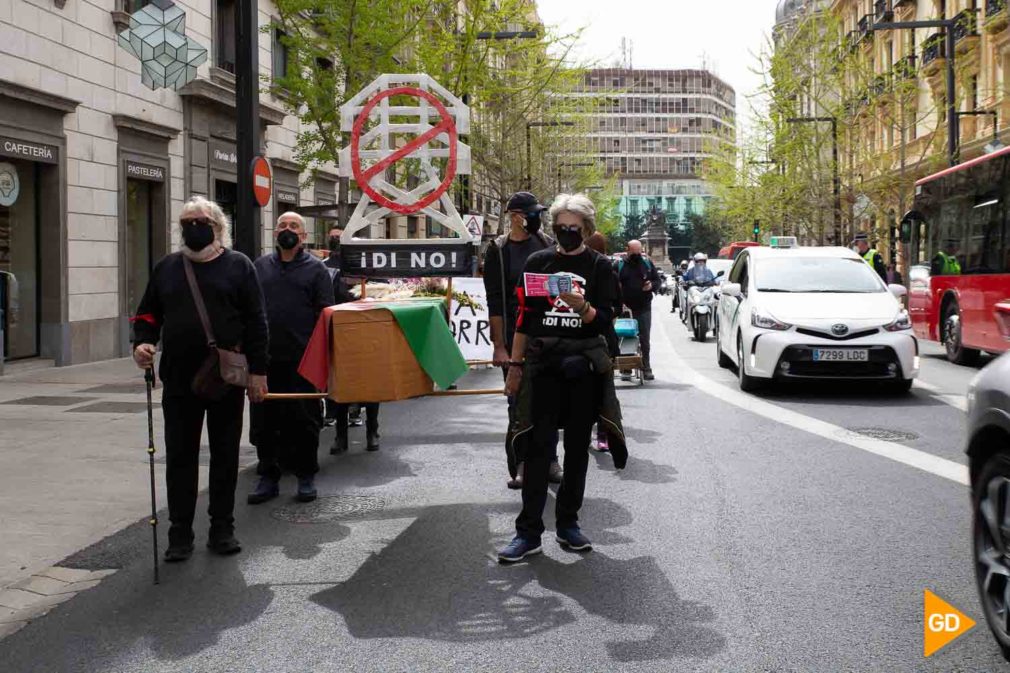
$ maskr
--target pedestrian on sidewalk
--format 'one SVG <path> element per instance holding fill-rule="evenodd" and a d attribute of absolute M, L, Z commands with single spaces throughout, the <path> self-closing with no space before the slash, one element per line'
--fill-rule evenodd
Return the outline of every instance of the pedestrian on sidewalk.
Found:
<path fill-rule="evenodd" d="M 543 213 L 546 209 L 531 192 L 518 192 L 508 199 L 506 210 L 508 214 L 509 232 L 498 237 L 489 244 L 484 257 L 484 283 L 486 292 L 493 345 L 493 364 L 503 368 L 503 376 L 507 378 L 509 361 L 516 325 L 518 306 L 515 290 L 526 262 L 531 255 L 554 245 L 554 241 L 541 231 Z M 515 399 L 508 396 L 509 428 L 505 440 L 511 479 L 506 483 L 510 489 L 522 489 L 524 470 L 522 454 L 524 442 L 512 442 L 511 432 L 515 411 Z M 549 476 L 551 483 L 561 483 L 562 471 L 557 456 L 555 437 Z"/>
<path fill-rule="evenodd" d="M 618 262 L 618 276 L 623 304 L 631 311 L 633 317 L 638 321 L 639 338 L 642 354 L 643 376 L 646 381 L 654 380 L 650 359 L 651 315 L 652 300 L 655 292 L 660 287 L 660 280 L 654 263 L 644 255 L 641 242 L 636 239 L 628 242 L 626 258 Z M 621 375 L 630 380 L 630 371 Z"/>
<path fill-rule="evenodd" d="M 205 415 L 210 453 L 209 500 L 210 528 L 207 547 L 224 556 L 242 551 L 235 534 L 233 513 L 244 405 L 242 388 L 230 385 L 219 399 L 204 399 L 193 391 L 194 378 L 211 353 L 208 337 L 187 277 L 186 265 L 190 265 L 218 348 L 245 353 L 249 365 L 248 396 L 253 403 L 262 401 L 267 391 L 268 330 L 261 289 L 252 262 L 242 254 L 231 250 L 230 221 L 217 204 L 197 196 L 184 205 L 180 217 L 182 248 L 157 262 L 134 319 L 134 360 L 143 369 L 153 368 L 156 345 L 162 343 L 159 375 L 163 383 L 162 408 L 165 420 L 166 472 L 170 526 L 165 561 L 176 562 L 188 559 L 193 551 L 200 445 Z"/>
<path fill-rule="evenodd" d="M 285 212 L 278 219 L 274 234 L 276 250 L 256 260 L 255 267 L 263 290 L 270 333 L 268 387 L 274 393 L 315 393 L 314 387 L 297 373 L 297 369 L 321 311 L 334 303 L 332 280 L 323 262 L 303 250 L 307 234 L 302 216 L 294 212 Z M 248 504 L 261 504 L 278 496 L 281 474 L 286 470 L 293 472 L 298 480 L 296 498 L 299 502 L 310 502 L 318 496 L 313 478 L 319 469 L 317 452 L 322 421 L 321 408 L 318 399 L 278 400 L 251 405 L 250 410 L 250 441 L 257 448 L 259 481 L 247 498 Z"/>
<path fill-rule="evenodd" d="M 334 441 L 330 449 L 331 456 L 348 451 L 349 446 L 348 429 L 349 425 L 357 426 L 361 425 L 360 417 L 362 408 L 364 408 L 366 418 L 365 422 L 366 432 L 366 450 L 372 452 L 380 450 L 379 437 L 379 425 L 378 421 L 380 404 L 376 402 L 352 404 L 344 403 L 334 403 L 336 418 Z M 354 413 L 357 408 L 357 418 L 355 423 Z"/>
<path fill-rule="evenodd" d="M 620 424 L 620 409 L 614 389 L 612 363 L 603 333 L 612 318 L 616 298 L 611 261 L 586 247 L 583 241 L 595 231 L 595 207 L 587 195 L 559 195 L 550 209 L 557 247 L 532 254 L 527 261 L 523 273 L 568 275 L 571 280 L 571 290 L 552 297 L 528 296 L 522 283 L 516 290 L 520 310 L 510 359 L 505 393 L 517 397 L 515 436 L 530 436 L 525 462 L 526 468 L 522 491 L 522 510 L 516 521 L 516 538 L 497 554 L 500 562 L 511 563 L 540 552 L 550 459 L 559 426 L 564 428 L 564 476 L 556 497 L 556 538 L 564 547 L 576 551 L 589 551 L 592 545 L 578 526 L 578 512 L 582 505 L 588 461 L 588 448 L 593 424 L 599 420 L 610 434 L 610 448 L 616 467 L 623 468 L 628 457 Z"/>

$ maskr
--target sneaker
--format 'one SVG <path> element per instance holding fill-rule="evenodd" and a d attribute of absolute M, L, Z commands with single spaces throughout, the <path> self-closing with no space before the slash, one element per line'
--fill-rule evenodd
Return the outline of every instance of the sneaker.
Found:
<path fill-rule="evenodd" d="M 632 374 L 629 370 L 628 372 L 622 371 L 621 373 L 621 377 L 620 377 L 622 381 L 630 382 L 632 379 Z"/>
<path fill-rule="evenodd" d="M 651 369 L 644 369 L 643 376 L 645 381 L 651 381 L 655 380 L 655 377 Z"/>
<path fill-rule="evenodd" d="M 261 504 L 279 496 L 279 488 L 278 481 L 265 476 L 261 476 L 254 491 L 247 496 L 247 503 L 251 505 Z"/>
<path fill-rule="evenodd" d="M 327 417 L 323 419 L 323 427 L 330 427 L 335 425 L 336 423 L 336 419 L 331 417 Z"/>
<path fill-rule="evenodd" d="M 379 437 L 378 432 L 368 432 L 366 440 L 366 450 L 372 452 L 380 450 Z"/>
<path fill-rule="evenodd" d="M 207 548 L 218 555 L 225 556 L 233 555 L 239 553 L 242 549 L 240 543 L 235 536 L 232 526 L 217 528 L 212 525 L 209 534 L 207 544 Z"/>
<path fill-rule="evenodd" d="M 179 543 L 177 544 L 171 544 L 165 552 L 164 557 L 165 562 L 172 563 L 182 562 L 188 560 L 192 555 L 194 548 L 193 543 Z"/>
<path fill-rule="evenodd" d="M 541 553 L 542 549 L 540 540 L 528 540 L 517 535 L 505 548 L 498 552 L 498 557 L 499 563 L 515 563 L 522 560 L 528 556 Z"/>
<path fill-rule="evenodd" d="M 335 455 L 347 452 L 349 446 L 348 437 L 345 435 L 341 436 L 339 434 L 335 436 L 330 448 L 330 455 Z"/>
<path fill-rule="evenodd" d="M 589 539 L 583 535 L 579 528 L 576 526 L 571 528 L 558 529 L 556 533 L 556 540 L 564 547 L 573 551 L 592 551 L 592 545 Z"/>
<path fill-rule="evenodd" d="M 360 411 L 358 414 L 353 414 L 349 416 L 349 427 L 359 427 L 363 425 L 363 422 Z"/>
<path fill-rule="evenodd" d="M 507 488 L 514 490 L 522 490 L 524 474 L 524 463 L 520 462 L 517 468 L 516 476 L 507 482 Z"/>
<path fill-rule="evenodd" d="M 314 501 L 317 497 L 317 491 L 314 485 L 314 478 L 312 475 L 307 477 L 299 477 L 296 496 L 296 500 L 300 502 L 309 502 Z"/>
<path fill-rule="evenodd" d="M 554 460 L 550 465 L 548 475 L 548 479 L 549 483 L 560 484 L 563 478 L 563 472 L 562 468 L 557 460 Z"/>

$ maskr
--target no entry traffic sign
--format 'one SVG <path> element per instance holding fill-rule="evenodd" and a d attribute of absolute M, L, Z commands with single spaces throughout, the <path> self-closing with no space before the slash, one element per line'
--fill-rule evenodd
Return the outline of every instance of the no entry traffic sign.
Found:
<path fill-rule="evenodd" d="M 260 207 L 264 207 L 269 203 L 272 192 L 272 171 L 270 166 L 266 159 L 262 156 L 258 156 L 253 159 L 251 168 L 253 188 L 253 196 Z"/>

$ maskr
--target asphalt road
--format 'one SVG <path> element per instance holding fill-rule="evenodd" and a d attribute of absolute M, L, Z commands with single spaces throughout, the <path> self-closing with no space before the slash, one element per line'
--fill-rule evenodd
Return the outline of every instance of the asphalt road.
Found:
<path fill-rule="evenodd" d="M 350 455 L 324 458 L 318 503 L 300 506 L 292 501 L 293 479 L 284 481 L 282 498 L 260 507 L 238 506 L 238 532 L 247 549 L 237 557 L 222 560 L 199 551 L 188 564 L 164 567 L 161 586 L 151 586 L 149 530 L 143 522 L 68 559 L 64 565 L 122 570 L 0 643 L 0 669 L 6 672 L 319 671 L 991 671 L 1008 669 L 982 624 L 928 660 L 922 657 L 922 595 L 927 587 L 977 620 L 981 619 L 971 568 L 968 493 L 955 470 L 931 469 L 961 462 L 962 414 L 956 402 L 971 374 L 927 357 L 922 378 L 930 387 L 899 398 L 861 386 L 837 391 L 825 386 L 769 391 L 753 398 L 737 393 L 732 373 L 717 369 L 712 344 L 694 344 L 661 297 L 654 311 L 654 365 L 659 380 L 641 387 L 623 384 L 620 393 L 633 455 L 626 470 L 616 473 L 605 455 L 592 458 L 582 524 L 597 548 L 586 556 L 564 552 L 546 535 L 544 555 L 515 566 L 498 566 L 492 553 L 511 536 L 519 496 L 506 489 L 503 454 L 504 404 L 498 397 L 429 398 L 382 407 L 383 447 L 378 454 L 365 454 L 359 429 Z M 501 382 L 494 371 L 471 374 L 464 386 L 481 387 Z M 863 441 L 865 430 L 903 432 L 900 442 Z M 245 473 L 239 486 L 244 495 L 253 477 Z"/>

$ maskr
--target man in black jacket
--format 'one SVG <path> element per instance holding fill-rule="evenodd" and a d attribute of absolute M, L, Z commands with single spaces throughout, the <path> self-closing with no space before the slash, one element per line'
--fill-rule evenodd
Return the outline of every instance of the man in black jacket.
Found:
<path fill-rule="evenodd" d="M 654 376 L 651 369 L 650 354 L 651 319 L 651 306 L 655 290 L 659 287 L 660 280 L 655 265 L 643 254 L 641 241 L 633 240 L 628 243 L 626 258 L 618 263 L 618 274 L 623 302 L 638 322 L 643 364 L 643 375 L 645 380 L 653 380 Z M 630 378 L 630 374 L 622 372 L 622 376 Z"/>
<path fill-rule="evenodd" d="M 535 196 L 528 192 L 518 192 L 509 199 L 506 209 L 509 232 L 498 237 L 489 244 L 484 257 L 484 279 L 494 348 L 493 363 L 507 369 L 516 326 L 518 307 L 515 289 L 528 257 L 534 253 L 553 246 L 553 240 L 541 231 L 541 216 L 546 207 L 540 204 Z M 510 472 L 514 469 L 515 473 L 508 483 L 509 488 L 522 489 L 523 471 L 521 457 L 513 456 L 510 460 Z M 555 451 L 550 468 L 550 482 L 559 484 L 563 475 Z M 514 397 L 508 397 L 510 429 L 514 418 Z M 506 437 L 506 446 L 510 444 L 509 437 Z"/>
<path fill-rule="evenodd" d="M 296 372 L 321 310 L 334 304 L 333 283 L 324 264 L 303 249 L 306 233 L 303 219 L 298 213 L 288 212 L 279 217 L 275 231 L 276 251 L 258 258 L 255 265 L 264 294 L 270 333 L 270 361 L 268 369 L 268 386 L 272 392 L 315 392 L 311 384 Z M 259 483 L 248 497 L 248 504 L 260 504 L 278 496 L 282 467 L 291 470 L 298 478 L 297 499 L 305 503 L 316 499 L 314 476 L 318 470 L 317 452 L 322 421 L 319 402 L 315 400 L 276 400 L 251 406 L 251 442 L 257 447 Z"/>

